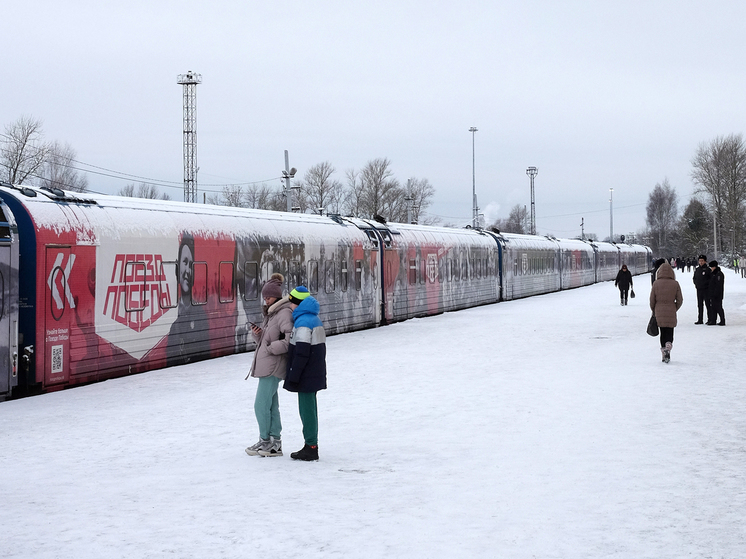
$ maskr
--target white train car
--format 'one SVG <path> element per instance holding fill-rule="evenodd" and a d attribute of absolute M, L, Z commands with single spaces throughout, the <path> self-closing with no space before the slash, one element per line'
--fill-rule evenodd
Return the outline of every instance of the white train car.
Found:
<path fill-rule="evenodd" d="M 562 285 L 561 280 L 561 265 L 559 257 L 559 242 L 554 238 L 503 233 L 498 235 L 498 239 L 502 246 L 502 260 L 501 273 L 503 289 L 502 298 L 506 300 L 516 299 L 560 290 Z"/>

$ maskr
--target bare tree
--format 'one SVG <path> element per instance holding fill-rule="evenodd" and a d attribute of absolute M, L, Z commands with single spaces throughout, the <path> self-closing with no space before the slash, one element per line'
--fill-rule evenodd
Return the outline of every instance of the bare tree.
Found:
<path fill-rule="evenodd" d="M 360 178 L 360 173 L 352 169 L 348 169 L 345 173 L 347 183 L 346 188 L 344 193 L 343 210 L 346 215 L 358 217 L 362 214 L 364 192 Z"/>
<path fill-rule="evenodd" d="M 676 192 L 666 177 L 662 183 L 657 183 L 650 194 L 646 209 L 647 215 L 646 222 L 651 235 L 651 247 L 654 254 L 671 256 L 675 247 L 674 239 L 676 230 L 676 223 L 678 216 L 678 197 Z"/>
<path fill-rule="evenodd" d="M 78 192 L 85 192 L 88 188 L 88 180 L 86 176 L 78 171 L 73 164 L 76 157 L 76 151 L 68 144 L 62 144 L 56 141 L 49 145 L 46 159 L 40 170 L 39 186 L 51 188 L 56 188 Z"/>
<path fill-rule="evenodd" d="M 143 198 L 146 199 L 152 199 L 169 200 L 171 199 L 169 195 L 165 193 L 161 194 L 157 186 L 149 183 L 140 183 L 138 186 L 136 192 L 134 183 L 130 183 L 121 188 L 117 193 L 119 196 Z"/>
<path fill-rule="evenodd" d="M 503 232 L 521 234 L 526 234 L 528 230 L 528 212 L 525 205 L 517 204 L 510 211 L 508 218 L 504 219 L 498 219 L 492 226 Z"/>
<path fill-rule="evenodd" d="M 223 187 L 219 197 L 217 205 L 220 205 L 234 207 L 245 207 L 245 194 L 242 185 L 228 185 Z M 211 203 L 215 203 L 212 200 Z"/>
<path fill-rule="evenodd" d="M 304 175 L 303 181 L 300 182 L 302 197 L 308 207 L 315 211 L 319 208 L 323 208 L 326 213 L 339 213 L 343 195 L 343 187 L 341 182 L 331 177 L 336 170 L 330 162 L 326 161 L 312 166 L 308 169 Z"/>
<path fill-rule="evenodd" d="M 0 164 L 4 169 L 4 176 L 7 181 L 13 184 L 22 184 L 30 178 L 34 178 L 45 163 L 50 146 L 43 141 L 42 121 L 24 116 L 5 127 L 5 133 L 0 139 Z"/>
<path fill-rule="evenodd" d="M 414 223 L 421 223 L 429 225 L 434 225 L 441 220 L 437 217 L 429 217 L 423 219 L 423 215 L 428 207 L 431 205 L 435 190 L 427 178 L 417 179 L 419 178 L 413 178 L 407 181 L 407 186 L 408 190 L 407 197 L 411 199 L 412 209 L 412 216 Z"/>
<path fill-rule="evenodd" d="M 362 192 L 362 205 L 360 217 L 372 218 L 377 215 L 382 216 L 390 221 L 406 221 L 406 203 L 404 199 L 406 195 L 405 191 L 400 187 L 398 180 L 394 177 L 390 168 L 391 162 L 386 158 L 378 158 L 368 162 L 360 173 L 360 177 Z"/>

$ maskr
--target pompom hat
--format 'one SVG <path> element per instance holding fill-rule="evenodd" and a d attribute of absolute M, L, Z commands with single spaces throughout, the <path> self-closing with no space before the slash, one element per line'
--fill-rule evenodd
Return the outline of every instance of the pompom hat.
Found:
<path fill-rule="evenodd" d="M 280 274 L 275 272 L 265 284 L 262 290 L 262 297 L 266 299 L 269 298 L 274 298 L 278 299 L 282 298 L 282 285 L 285 278 Z"/>

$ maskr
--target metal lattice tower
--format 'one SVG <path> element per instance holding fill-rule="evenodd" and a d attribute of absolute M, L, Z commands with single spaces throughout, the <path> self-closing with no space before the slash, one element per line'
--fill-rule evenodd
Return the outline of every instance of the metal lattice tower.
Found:
<path fill-rule="evenodd" d="M 196 125 L 196 87 L 202 80 L 202 75 L 190 71 L 185 74 L 178 75 L 177 83 L 183 86 L 183 145 L 184 167 L 184 202 L 197 202 L 197 148 Z"/>

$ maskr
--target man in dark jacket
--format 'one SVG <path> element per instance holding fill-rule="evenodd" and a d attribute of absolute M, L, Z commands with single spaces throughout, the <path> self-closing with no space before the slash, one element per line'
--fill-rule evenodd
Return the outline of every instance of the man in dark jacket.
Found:
<path fill-rule="evenodd" d="M 303 426 L 304 446 L 300 451 L 291 453 L 291 459 L 310 461 L 318 460 L 318 427 L 317 392 L 327 388 L 326 379 L 326 359 L 325 330 L 319 316 L 320 307 L 318 302 L 313 298 L 305 287 L 299 286 L 290 293 L 289 298 L 291 305 L 295 307 L 293 313 L 294 325 L 289 342 L 287 370 L 284 386 L 286 390 L 298 393 L 299 412 Z"/>
<path fill-rule="evenodd" d="M 713 260 L 709 264 L 711 270 L 711 274 L 708 287 L 708 297 L 709 301 L 708 312 L 708 325 L 717 325 L 725 326 L 725 318 L 722 304 L 724 293 L 724 275 L 718 265 L 717 261 Z M 716 323 L 718 316 L 720 317 L 720 322 Z"/>
<path fill-rule="evenodd" d="M 708 301 L 709 281 L 710 281 L 711 271 L 707 264 L 706 255 L 702 254 L 698 260 L 699 266 L 694 270 L 693 281 L 697 291 L 698 319 L 694 324 L 703 324 L 703 308 L 706 304 L 708 308 L 708 321 L 709 323 L 710 313 Z"/>

